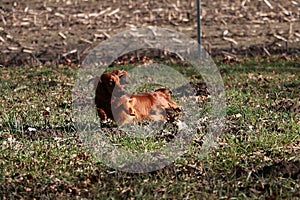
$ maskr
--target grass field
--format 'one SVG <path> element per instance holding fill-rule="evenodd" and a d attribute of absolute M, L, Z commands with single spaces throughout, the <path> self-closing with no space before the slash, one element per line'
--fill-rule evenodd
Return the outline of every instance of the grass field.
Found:
<path fill-rule="evenodd" d="M 170 165 L 158 171 L 142 174 L 132 174 L 115 170 L 106 166 L 91 155 L 81 141 L 74 127 L 71 115 L 72 103 L 72 90 L 78 68 L 63 65 L 48 67 L 32 67 L 0 68 L 0 100 L 1 104 L 0 113 L 0 199 L 33 199 L 74 198 L 78 197 L 104 199 L 132 198 L 143 199 L 252 199 L 300 199 L 300 114 L 300 69 L 299 60 L 267 59 L 252 59 L 227 65 L 221 63 L 217 64 L 221 72 L 226 89 L 227 101 L 226 128 L 218 141 L 218 145 L 211 149 L 207 156 L 203 158 L 200 154 L 202 141 L 202 135 L 196 133 L 192 143 L 183 156 Z M 128 147 L 134 147 L 134 143 L 127 142 Z"/>

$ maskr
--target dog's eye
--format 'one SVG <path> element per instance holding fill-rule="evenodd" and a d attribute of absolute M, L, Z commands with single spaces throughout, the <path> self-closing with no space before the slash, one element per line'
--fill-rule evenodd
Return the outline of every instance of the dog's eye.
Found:
<path fill-rule="evenodd" d="M 109 85 L 113 85 L 114 83 L 114 81 L 113 80 L 109 80 Z"/>

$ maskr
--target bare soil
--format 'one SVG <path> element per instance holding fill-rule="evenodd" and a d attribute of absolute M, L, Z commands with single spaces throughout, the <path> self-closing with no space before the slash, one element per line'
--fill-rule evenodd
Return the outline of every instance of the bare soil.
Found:
<path fill-rule="evenodd" d="M 119 1 L 115 0 L 107 1 L 85 0 L 30 0 L 24 1 L 2 0 L 0 4 L 0 65 L 6 66 L 27 64 L 33 63 L 41 64 L 65 61 L 65 56 L 71 54 L 75 58 L 68 62 L 79 62 L 88 50 L 114 34 L 124 30 L 136 27 L 156 26 L 178 30 L 196 39 L 197 21 L 196 0 L 133 0 Z M 244 55 L 248 56 L 257 55 L 264 55 L 268 56 L 274 53 L 300 53 L 300 2 L 296 0 L 291 1 L 269 0 L 254 1 L 250 0 L 220 0 L 216 1 L 202 0 L 201 4 L 202 10 L 202 32 L 203 46 L 213 55 Z"/>
<path fill-rule="evenodd" d="M 261 176 L 261 175 L 265 177 L 267 176 L 282 177 L 280 176 L 286 177 L 290 177 L 294 179 L 299 179 L 300 177 L 300 161 L 282 161 L 269 166 L 265 166 L 263 167 L 257 171 L 257 174 Z"/>

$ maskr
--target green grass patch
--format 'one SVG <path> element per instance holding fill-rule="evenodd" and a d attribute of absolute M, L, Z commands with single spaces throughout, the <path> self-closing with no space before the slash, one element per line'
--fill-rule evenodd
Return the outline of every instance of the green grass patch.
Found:
<path fill-rule="evenodd" d="M 74 128 L 71 113 L 72 93 L 77 69 L 66 66 L 9 68 L 0 68 L 0 100 L 1 104 L 0 113 L 0 199 L 24 198 L 28 199 L 35 198 L 49 199 L 58 198 L 94 198 L 101 199 L 105 198 L 170 199 L 254 199 L 259 198 L 284 199 L 299 198 L 300 194 L 300 127 L 299 106 L 300 82 L 299 63 L 295 61 L 285 61 L 281 60 L 274 62 L 256 59 L 231 65 L 218 64 L 226 88 L 227 102 L 226 127 L 216 145 L 203 156 L 202 145 L 206 129 L 206 122 L 201 123 L 195 133 L 192 144 L 187 147 L 185 154 L 168 166 L 160 170 L 144 174 L 130 174 L 110 168 L 96 158 L 88 151 L 89 147 L 85 146 Z M 123 133 L 107 132 L 106 136 L 112 144 L 119 145 L 128 151 L 139 152 L 155 150 L 169 142 L 169 136 L 158 135 L 146 138 L 134 138 Z M 172 64 L 193 82 L 201 81 L 201 74 L 196 74 L 188 67 Z M 207 100 L 203 101 L 203 110 L 207 110 Z M 140 89 L 143 91 L 155 87 L 151 85 Z M 133 69 L 129 64 L 125 69 Z"/>

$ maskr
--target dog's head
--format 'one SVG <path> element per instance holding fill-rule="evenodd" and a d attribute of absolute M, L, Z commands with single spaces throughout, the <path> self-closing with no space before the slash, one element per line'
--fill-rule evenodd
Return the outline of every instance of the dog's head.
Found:
<path fill-rule="evenodd" d="M 127 72 L 123 70 L 115 70 L 111 73 L 104 73 L 100 78 L 100 83 L 106 90 L 110 94 L 114 96 L 121 96 L 126 93 L 125 92 L 124 88 L 125 78 L 127 74 Z"/>

